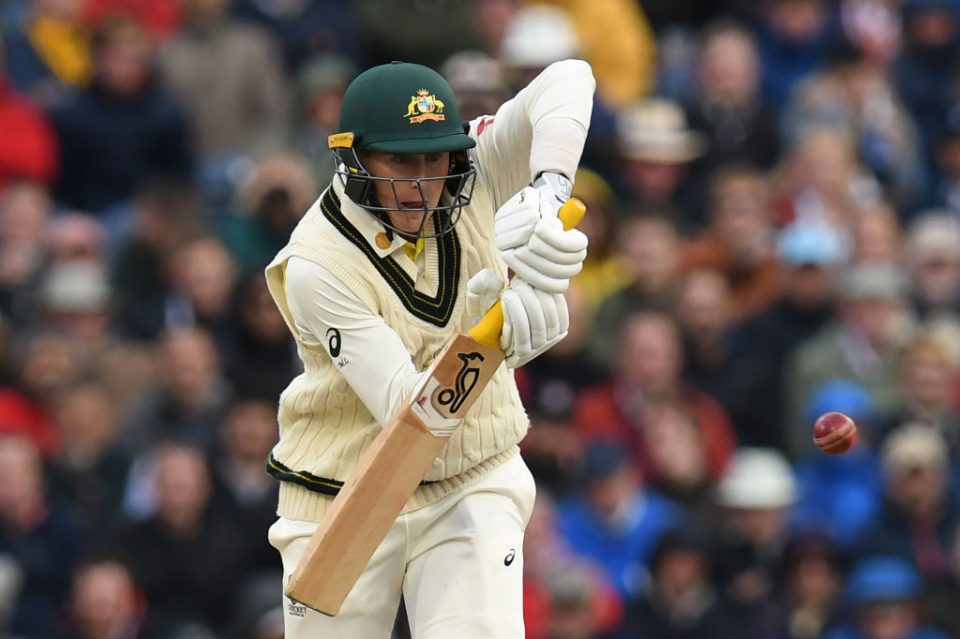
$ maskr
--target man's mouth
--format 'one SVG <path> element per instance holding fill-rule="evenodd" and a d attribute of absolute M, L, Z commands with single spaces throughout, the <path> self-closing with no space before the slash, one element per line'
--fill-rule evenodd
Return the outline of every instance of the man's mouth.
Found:
<path fill-rule="evenodd" d="M 409 201 L 402 201 L 401 206 L 406 209 L 424 209 L 424 202 L 421 200 L 411 200 Z"/>

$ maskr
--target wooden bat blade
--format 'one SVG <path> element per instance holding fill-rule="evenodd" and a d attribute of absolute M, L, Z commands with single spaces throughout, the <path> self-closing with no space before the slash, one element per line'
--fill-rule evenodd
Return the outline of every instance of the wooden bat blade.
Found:
<path fill-rule="evenodd" d="M 465 335 L 457 335 L 435 360 L 424 383 L 405 408 L 397 413 L 369 448 L 334 500 L 290 579 L 286 591 L 288 597 L 327 615 L 336 615 L 372 556 L 434 460 L 440 455 L 450 436 L 502 362 L 504 354 L 498 349 L 486 347 Z"/>

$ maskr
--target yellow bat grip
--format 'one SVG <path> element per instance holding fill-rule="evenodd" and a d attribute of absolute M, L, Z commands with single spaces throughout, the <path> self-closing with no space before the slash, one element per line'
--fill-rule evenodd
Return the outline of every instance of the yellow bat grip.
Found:
<path fill-rule="evenodd" d="M 498 299 L 494 305 L 489 309 L 483 317 L 469 332 L 469 336 L 479 343 L 491 348 L 499 348 L 500 334 L 502 330 L 504 319 L 501 301 Z M 576 198 L 571 198 L 561 206 L 558 215 L 565 229 L 569 230 L 577 226 L 585 215 L 586 208 L 583 202 Z"/>

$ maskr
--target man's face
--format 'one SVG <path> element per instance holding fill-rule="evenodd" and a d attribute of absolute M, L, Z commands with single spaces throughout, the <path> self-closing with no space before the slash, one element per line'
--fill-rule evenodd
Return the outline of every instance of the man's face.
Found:
<path fill-rule="evenodd" d="M 874 602 L 863 607 L 859 614 L 861 628 L 866 639 L 906 639 L 911 636 L 916 627 L 916 613 L 913 603 L 908 601 Z"/>
<path fill-rule="evenodd" d="M 655 201 L 667 200 L 674 194 L 686 172 L 686 165 L 682 163 L 666 162 L 658 162 L 645 160 L 627 159 L 623 165 L 623 169 L 627 183 L 633 191 Z"/>
<path fill-rule="evenodd" d="M 701 57 L 701 80 L 706 90 L 712 98 L 727 104 L 738 106 L 752 99 L 757 86 L 759 72 L 756 52 L 750 41 L 743 35 L 736 33 L 727 33 L 714 37 L 707 45 Z"/>
<path fill-rule="evenodd" d="M 405 234 L 417 236 L 431 214 L 427 210 L 438 206 L 446 182 L 442 179 L 424 180 L 417 182 L 415 178 L 441 178 L 448 175 L 450 166 L 450 152 L 442 152 L 426 154 L 392 154 L 376 152 L 368 152 L 363 157 L 364 164 L 373 177 L 396 178 L 400 180 L 394 182 L 379 180 L 374 182 L 376 196 L 380 205 L 388 209 L 387 214 L 391 225 Z M 417 211 L 400 211 L 399 209 L 420 209 Z"/>
<path fill-rule="evenodd" d="M 866 338 L 875 348 L 882 349 L 888 346 L 894 337 L 902 319 L 902 306 L 894 300 L 881 298 L 869 298 L 860 300 L 850 300 L 844 303 L 842 313 L 844 319 L 848 324 L 861 331 Z"/>
<path fill-rule="evenodd" d="M 786 280 L 786 293 L 794 304 L 804 309 L 817 309 L 822 307 L 830 301 L 833 294 L 835 277 L 832 271 L 820 265 L 814 264 L 804 264 L 788 269 Z"/>
<path fill-rule="evenodd" d="M 939 466 L 918 464 L 897 469 L 890 480 L 889 490 L 891 499 L 896 503 L 912 518 L 926 518 L 937 509 L 945 497 L 946 483 L 945 473 Z"/>
<path fill-rule="evenodd" d="M 655 316 L 632 319 L 624 329 L 619 351 L 620 360 L 619 367 L 619 376 L 629 384 L 642 389 L 644 393 L 654 397 L 668 394 L 674 390 L 679 381 L 680 370 L 682 355 L 676 328 L 668 318 Z"/>

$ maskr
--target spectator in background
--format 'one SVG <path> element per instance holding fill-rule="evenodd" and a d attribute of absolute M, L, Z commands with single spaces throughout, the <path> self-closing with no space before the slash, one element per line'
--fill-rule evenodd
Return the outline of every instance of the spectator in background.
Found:
<path fill-rule="evenodd" d="M 730 415 L 734 429 L 739 431 L 743 426 L 731 416 L 747 414 L 758 397 L 750 384 L 753 380 L 752 372 L 735 358 L 731 333 L 734 329 L 731 296 L 728 284 L 721 274 L 714 270 L 703 269 L 690 272 L 683 280 L 675 314 L 683 338 L 685 358 L 683 368 L 683 378 L 692 386 L 718 400 Z"/>
<path fill-rule="evenodd" d="M 751 630 L 744 634 L 766 637 L 765 631 L 778 618 L 774 599 L 778 562 L 787 542 L 791 512 L 798 496 L 794 472 L 783 456 L 773 450 L 757 448 L 740 448 L 732 458 L 726 473 L 717 487 L 715 501 L 719 509 L 716 523 L 718 530 L 715 549 L 718 582 L 722 593 L 749 624 Z"/>
<path fill-rule="evenodd" d="M 71 89 L 82 89 L 93 76 L 93 64 L 88 33 L 81 21 L 82 0 L 33 0 L 22 24 L 13 23 L 14 28 L 6 28 L 3 35 L 4 63 L 7 77 L 15 89 L 47 107 L 54 105 L 65 97 Z"/>
<path fill-rule="evenodd" d="M 912 566 L 902 559 L 881 556 L 867 559 L 856 566 L 850 575 L 846 589 L 845 600 L 855 608 L 855 621 L 826 634 L 824 639 L 947 639 L 945 635 L 930 627 L 922 624 L 919 600 L 923 590 L 923 581 Z"/>
<path fill-rule="evenodd" d="M 541 5 L 522 7 L 511 14 L 499 44 L 498 57 L 508 86 L 513 92 L 525 86 L 551 63 L 564 59 L 581 57 L 581 42 L 568 12 L 556 7 Z"/>
<path fill-rule="evenodd" d="M 541 486 L 557 495 L 566 495 L 577 488 L 576 468 L 582 455 L 582 443 L 576 430 L 573 418 L 574 403 L 581 392 L 601 380 L 604 376 L 587 358 L 585 348 L 591 326 L 589 303 L 582 287 L 574 285 L 565 292 L 570 320 L 567 337 L 549 351 L 518 370 L 518 386 L 531 420 L 531 428 L 521 444 L 524 459 Z"/>
<path fill-rule="evenodd" d="M 858 210 L 851 222 L 852 255 L 849 260 L 853 263 L 874 262 L 885 263 L 901 263 L 903 258 L 903 247 L 902 232 L 896 211 L 886 202 L 882 200 Z"/>
<path fill-rule="evenodd" d="M 154 485 L 157 471 L 156 450 L 164 443 L 192 446 L 212 454 L 217 450 L 217 426 L 224 417 L 232 395 L 232 390 L 223 375 L 214 340 L 208 332 L 199 328 L 177 328 L 160 335 L 157 356 L 158 377 L 145 387 L 121 416 L 120 448 L 134 459 L 124 489 L 124 513 L 135 520 L 151 515 L 157 507 Z"/>
<path fill-rule="evenodd" d="M 603 439 L 615 441 L 620 445 L 650 486 L 673 487 L 683 494 L 694 493 L 701 483 L 722 476 L 735 443 L 731 425 L 722 407 L 712 398 L 688 386 L 681 377 L 683 354 L 678 328 L 670 316 L 653 312 L 641 312 L 628 317 L 618 343 L 616 364 L 610 378 L 580 393 L 574 408 L 575 425 L 585 441 Z"/>
<path fill-rule="evenodd" d="M 187 137 L 187 124 L 180 110 L 152 74 L 152 44 L 140 25 L 128 18 L 119 17 L 106 21 L 96 32 L 93 42 L 94 78 L 89 87 L 71 96 L 50 113 L 61 150 L 60 168 L 54 192 L 58 200 L 71 207 L 101 216 L 114 238 L 122 235 L 130 226 L 129 203 L 136 190 L 146 179 L 159 175 L 186 175 L 190 173 L 192 159 Z"/>
<path fill-rule="evenodd" d="M 929 584 L 924 602 L 928 611 L 931 623 L 951 637 L 960 636 L 960 611 L 956 604 L 960 597 L 960 526 L 955 532 L 951 553 L 949 558 L 950 566 L 949 573 L 942 579 L 934 580 Z"/>
<path fill-rule="evenodd" d="M 779 155 L 779 134 L 776 113 L 765 104 L 760 93 L 760 78 L 761 70 L 756 43 L 751 32 L 739 24 L 728 20 L 720 20 L 705 27 L 700 37 L 701 42 L 697 66 L 698 86 L 692 100 L 685 104 L 692 128 L 705 132 L 709 142 L 705 155 L 697 162 L 696 171 L 703 182 L 716 169 L 727 164 L 745 165 L 765 170 L 773 167 Z"/>
<path fill-rule="evenodd" d="M 79 346 L 67 337 L 51 332 L 41 332 L 33 334 L 18 345 L 14 357 L 16 376 L 10 385 L 0 390 L 0 432 L 7 434 L 11 433 L 26 437 L 36 446 L 45 461 L 52 460 L 59 451 L 59 436 L 53 423 L 52 416 L 56 394 L 79 376 L 82 369 Z"/>
<path fill-rule="evenodd" d="M 450 56 L 438 70 L 450 84 L 456 98 L 462 120 L 469 121 L 483 115 L 493 115 L 510 96 L 499 63 L 493 57 L 478 51 L 462 51 Z"/>
<path fill-rule="evenodd" d="M 825 224 L 799 222 L 786 227 L 779 235 L 777 245 L 778 254 L 784 266 L 783 292 L 770 308 L 747 319 L 734 329 L 730 338 L 733 367 L 745 388 L 751 390 L 749 404 L 730 408 L 740 443 L 753 446 L 770 446 L 783 450 L 786 442 L 784 429 L 779 417 L 786 387 L 782 382 L 785 360 L 795 346 L 814 335 L 832 320 L 834 288 L 838 266 L 845 259 L 846 249 L 839 234 Z"/>
<path fill-rule="evenodd" d="M 342 100 L 346 88 L 357 74 L 357 69 L 347 58 L 334 54 L 325 54 L 309 58 L 303 65 L 296 77 L 296 87 L 294 125 L 289 146 L 309 162 L 314 183 L 313 192 L 318 193 L 331 181 L 336 164 L 335 157 L 328 145 L 328 136 L 338 131 L 337 127 Z"/>
<path fill-rule="evenodd" d="M 142 594 L 136 585 L 128 567 L 116 560 L 104 557 L 84 561 L 75 569 L 69 607 L 70 623 L 68 631 L 62 635 L 61 639 L 148 639 L 161 631 L 157 628 L 151 628 L 149 614 Z"/>
<path fill-rule="evenodd" d="M 448 57 L 460 49 L 473 47 L 472 37 L 474 30 L 471 2 L 413 3 L 398 3 L 391 0 L 363 0 L 350 7 L 355 13 L 360 33 L 372 42 L 367 52 L 381 61 L 402 60 L 412 60 L 435 69 Z M 487 0 L 481 0 L 485 5 Z"/>
<path fill-rule="evenodd" d="M 706 152 L 707 142 L 702 133 L 690 129 L 683 111 L 676 102 L 660 98 L 652 98 L 620 110 L 617 121 L 617 134 L 621 165 L 619 179 L 621 192 L 629 208 L 640 210 L 662 210 L 674 212 L 678 217 L 675 221 L 682 230 L 686 231 L 703 224 L 702 213 L 691 209 L 690 197 L 693 191 L 685 188 L 690 164 Z"/>
<path fill-rule="evenodd" d="M 232 298 L 238 277 L 237 265 L 221 240 L 212 234 L 195 238 L 174 249 L 167 257 L 164 269 L 169 279 L 162 311 L 167 328 L 198 327 L 205 329 L 219 343 L 225 335 L 230 322 Z"/>
<path fill-rule="evenodd" d="M 132 226 L 128 235 L 113 251 L 112 286 L 116 294 L 115 322 L 120 335 L 144 342 L 155 339 L 164 328 L 166 320 L 163 310 L 164 299 L 169 283 L 169 273 L 165 270 L 169 256 L 186 243 L 200 236 L 209 217 L 197 191 L 187 183 L 177 180 L 150 180 L 140 188 L 134 197 L 131 215 Z"/>
<path fill-rule="evenodd" d="M 841 42 L 833 47 L 824 67 L 803 81 L 796 87 L 783 116 L 788 144 L 792 146 L 815 126 L 830 126 L 849 132 L 864 164 L 886 188 L 892 200 L 900 206 L 909 207 L 919 202 L 925 191 L 927 171 L 921 144 L 909 115 L 887 73 L 887 69 L 873 64 L 862 51 L 849 42 Z"/>
<path fill-rule="evenodd" d="M 960 415 L 956 398 L 960 371 L 958 367 L 956 343 L 942 331 L 932 328 L 917 333 L 904 347 L 899 367 L 899 401 L 884 417 L 877 439 L 879 444 L 897 427 L 906 423 L 916 423 L 928 427 L 943 437 L 954 457 L 960 461 Z"/>
<path fill-rule="evenodd" d="M 612 188 L 602 176 L 593 170 L 581 167 L 577 170 L 572 195 L 584 202 L 590 212 L 577 227 L 589 238 L 589 251 L 580 273 L 573 279 L 574 286 L 579 287 L 588 298 L 591 318 L 596 306 L 608 295 L 620 289 L 630 281 L 623 257 L 617 249 L 623 220 L 621 206 Z"/>
<path fill-rule="evenodd" d="M 814 388 L 831 379 L 850 379 L 858 382 L 868 389 L 879 413 L 889 411 L 896 401 L 897 393 L 896 373 L 900 348 L 911 330 L 910 316 L 905 306 L 905 279 L 898 268 L 889 264 L 863 264 L 852 266 L 842 277 L 836 321 L 799 345 L 789 358 L 784 373 L 787 438 L 791 455 L 796 458 L 814 450 L 804 409 Z"/>
<path fill-rule="evenodd" d="M 656 44 L 652 30 L 641 6 L 629 0 L 548 0 L 549 3 L 567 10 L 579 41 L 582 57 L 592 65 L 597 81 L 597 92 L 603 102 L 614 107 L 626 106 L 647 95 L 652 90 L 656 73 Z"/>
<path fill-rule="evenodd" d="M 209 333 L 200 328 L 177 328 L 166 332 L 159 340 L 159 378 L 150 385 L 128 413 L 122 416 L 122 438 L 125 448 L 133 454 L 149 455 L 158 444 L 170 441 L 192 445 L 207 451 L 213 451 L 216 438 L 216 425 L 220 423 L 229 402 L 231 391 L 223 376 L 213 339 Z"/>
<path fill-rule="evenodd" d="M 112 16 L 119 14 L 130 16 L 140 23 L 153 39 L 157 41 L 162 41 L 171 36 L 180 26 L 181 18 L 179 0 L 85 0 L 82 2 L 84 22 L 89 25 L 98 25 Z"/>
<path fill-rule="evenodd" d="M 743 619 L 737 619 L 733 611 L 720 596 L 711 580 L 711 556 L 709 539 L 700 529 L 687 525 L 666 531 L 656 544 L 650 563 L 651 583 L 642 596 L 628 604 L 626 616 L 617 636 L 626 639 L 645 636 L 654 639 L 725 639 L 745 636 Z"/>
<path fill-rule="evenodd" d="M 285 243 L 299 220 L 317 198 L 320 187 L 332 174 L 319 182 L 311 175 L 309 167 L 303 158 L 291 154 L 282 153 L 267 156 L 254 165 L 238 186 L 233 210 L 217 219 L 218 233 L 242 269 L 259 268 L 270 261 Z M 326 153 L 332 158 L 329 148 Z"/>
<path fill-rule="evenodd" d="M 468 20 L 472 26 L 472 32 L 480 50 L 492 56 L 498 55 L 504 38 L 512 18 L 520 5 L 520 0 L 471 0 L 469 4 Z"/>
<path fill-rule="evenodd" d="M 347 57 L 354 63 L 366 62 L 368 45 L 355 17 L 357 12 L 356 7 L 333 0 L 233 0 L 230 4 L 230 12 L 237 19 L 255 24 L 264 29 L 281 48 L 285 70 L 289 76 L 296 75 L 310 58 L 322 55 L 335 54 Z"/>
<path fill-rule="evenodd" d="M 53 131 L 40 109 L 10 85 L 3 68 L 3 41 L 0 37 L 0 128 L 4 133 L 0 140 L 0 197 L 13 184 L 19 181 L 32 181 L 49 185 L 54 178 L 58 160 L 58 149 Z"/>
<path fill-rule="evenodd" d="M 830 224 L 842 233 L 848 233 L 858 211 L 880 201 L 881 193 L 879 185 L 874 178 L 864 172 L 858 161 L 855 140 L 847 130 L 817 125 L 809 129 L 806 135 L 783 157 L 774 188 L 774 205 L 777 222 L 782 225 L 797 220 Z"/>
<path fill-rule="evenodd" d="M 143 590 L 149 609 L 156 615 L 157 623 L 169 628 L 174 637 L 190 628 L 201 637 L 218 637 L 231 619 L 234 603 L 244 586 L 243 577 L 250 564 L 237 526 L 210 508 L 211 487 L 208 467 L 202 451 L 192 447 L 168 444 L 157 449 L 155 485 L 156 512 L 151 518 L 118 529 L 107 544 L 129 566 L 139 587 Z"/>
<path fill-rule="evenodd" d="M 39 452 L 30 441 L 19 437 L 0 436 L 0 557 L 11 556 L 22 572 L 22 583 L 9 628 L 12 635 L 41 639 L 52 639 L 58 636 L 63 621 L 62 606 L 70 587 L 69 576 L 84 546 L 84 532 L 72 518 L 69 511 L 48 501 L 43 489 L 44 476 Z"/>
<path fill-rule="evenodd" d="M 130 456 L 118 446 L 118 411 L 108 389 L 99 382 L 93 380 L 79 382 L 66 388 L 58 394 L 55 405 L 55 422 L 61 442 L 61 449 L 50 470 L 51 498 L 56 502 L 70 505 L 88 529 L 98 536 L 108 531 L 120 518 L 124 483 L 129 469 Z"/>
<path fill-rule="evenodd" d="M 881 68 L 888 68 L 899 51 L 901 42 L 902 22 L 900 12 L 900 0 L 893 1 L 883 0 L 841 0 L 839 8 L 839 16 L 844 36 L 864 53 L 870 65 Z"/>
<path fill-rule="evenodd" d="M 197 179 L 202 190 L 215 202 L 222 203 L 226 200 L 247 160 L 260 154 L 279 149 L 288 137 L 289 121 L 288 87 L 280 56 L 275 44 L 264 31 L 234 19 L 227 12 L 227 0 L 185 0 L 183 7 L 184 25 L 160 49 L 159 66 L 162 78 L 187 113 L 192 127 L 192 142 L 200 160 Z"/>
<path fill-rule="evenodd" d="M 219 452 L 211 466 L 213 493 L 212 499 L 223 512 L 223 516 L 233 523 L 243 540 L 247 550 L 248 569 L 253 573 L 268 573 L 272 584 L 282 574 L 282 566 L 275 551 L 267 542 L 267 531 L 276 519 L 275 515 L 278 486 L 263 470 L 264 462 L 277 439 L 278 429 L 274 397 L 261 399 L 251 395 L 239 397 L 232 401 L 219 428 Z"/>
<path fill-rule="evenodd" d="M 54 217 L 48 227 L 45 245 L 49 255 L 49 259 L 54 262 L 74 261 L 98 264 L 104 262 L 108 256 L 105 229 L 93 217 L 77 212 L 66 212 Z"/>
<path fill-rule="evenodd" d="M 932 322 L 943 321 L 958 322 L 957 314 L 960 310 L 960 220 L 946 211 L 931 210 L 923 213 L 914 218 L 909 227 L 905 247 L 904 262 L 912 284 L 913 307 L 920 319 Z"/>
<path fill-rule="evenodd" d="M 929 189 L 922 207 L 943 207 L 953 215 L 960 215 L 960 107 L 955 104 L 937 114 L 941 119 L 930 150 L 932 174 L 928 184 Z"/>
<path fill-rule="evenodd" d="M 33 321 L 36 288 L 46 260 L 45 247 L 45 234 L 52 207 L 48 191 L 37 184 L 18 183 L 9 187 L 0 197 L 0 314 L 16 326 L 24 326 Z"/>
<path fill-rule="evenodd" d="M 567 300 L 570 319 L 567 337 L 548 352 L 528 363 L 516 374 L 522 395 L 537 412 L 536 407 L 542 407 L 555 416 L 572 406 L 572 401 L 581 391 L 599 381 L 603 377 L 602 373 L 587 360 L 585 348 L 591 326 L 589 308 L 585 293 L 580 287 L 572 286 L 564 293 Z M 547 408 L 552 404 L 558 404 L 559 412 Z"/>
<path fill-rule="evenodd" d="M 611 636 L 601 631 L 595 611 L 596 579 L 590 570 L 581 566 L 567 566 L 556 570 L 547 578 L 546 587 L 550 611 L 543 639 L 607 639 Z"/>
<path fill-rule="evenodd" d="M 283 317 L 273 303 L 261 271 L 257 269 L 248 273 L 240 282 L 228 315 L 229 321 L 219 341 L 225 376 L 231 385 L 239 392 L 276 400 L 294 377 L 301 372 L 301 365 Z"/>
<path fill-rule="evenodd" d="M 937 580 L 949 574 L 949 552 L 960 517 L 954 498 L 948 490 L 948 451 L 942 437 L 930 428 L 915 424 L 908 424 L 894 431 L 883 446 L 881 456 L 885 482 L 883 507 L 864 529 L 853 547 L 860 557 L 875 555 L 894 555 L 914 564 L 925 579 Z"/>
<path fill-rule="evenodd" d="M 556 576 L 564 584 L 572 574 L 577 577 L 572 581 L 582 584 L 583 578 L 589 578 L 590 604 L 595 627 L 607 630 L 615 628 L 621 620 L 622 612 L 620 596 L 599 565 L 589 564 L 583 559 L 573 554 L 558 530 L 554 501 L 546 492 L 540 492 L 537 496 L 533 511 L 524 536 L 524 619 L 525 631 L 529 639 L 546 639 L 548 630 L 553 623 L 554 607 L 551 600 L 551 584 Z M 561 627 L 584 626 L 582 610 L 577 605 L 574 610 L 559 610 L 559 614 L 572 624 L 560 622 Z"/>
<path fill-rule="evenodd" d="M 715 269 L 726 279 L 732 296 L 731 314 L 734 321 L 746 318 L 768 307 L 779 295 L 781 283 L 781 267 L 776 251 L 768 186 L 764 175 L 757 170 L 746 167 L 726 166 L 713 173 L 709 188 L 708 226 L 691 241 L 687 242 L 681 253 L 681 264 L 684 269 Z"/>
<path fill-rule="evenodd" d="M 825 630 L 835 625 L 842 615 L 841 598 L 846 568 L 846 561 L 840 550 L 828 536 L 815 532 L 805 532 L 791 536 L 782 555 L 778 572 L 778 589 L 781 622 L 774 632 L 768 635 L 769 639 L 819 639 Z"/>
<path fill-rule="evenodd" d="M 62 333 L 75 343 L 84 359 L 92 358 L 103 349 L 109 338 L 110 309 L 111 295 L 105 265 L 85 260 L 73 259 L 52 264 L 41 279 L 38 303 L 35 311 L 39 320 L 48 328 Z"/>
<path fill-rule="evenodd" d="M 588 355 L 592 363 L 604 371 L 609 371 L 616 357 L 618 337 L 628 316 L 639 311 L 668 311 L 674 307 L 679 287 L 679 240 L 674 225 L 670 219 L 660 216 L 644 216 L 625 221 L 618 239 L 619 249 L 629 280 L 628 284 L 608 295 L 600 301 L 593 318 L 592 329 L 587 346 Z"/>
<path fill-rule="evenodd" d="M 617 441 L 601 440 L 593 443 L 585 453 L 582 469 L 583 494 L 560 503 L 557 508 L 557 526 L 567 545 L 579 556 L 602 567 L 608 580 L 613 583 L 622 596 L 638 596 L 646 586 L 649 577 L 648 564 L 657 541 L 663 532 L 678 522 L 682 512 L 677 505 L 643 486 L 641 476 Z"/>
<path fill-rule="evenodd" d="M 764 101 L 779 110 L 787 101 L 795 85 L 824 62 L 831 46 L 838 36 L 838 26 L 830 4 L 825 0 L 767 0 L 760 9 L 759 21 L 756 27 L 762 72 L 762 86 Z"/>
<path fill-rule="evenodd" d="M 902 48 L 891 70 L 894 80 L 919 132 L 928 162 L 932 160 L 937 138 L 945 115 L 951 106 L 953 81 L 956 77 L 956 61 L 960 48 L 960 25 L 957 4 L 952 0 L 905 0 L 900 4 L 902 20 Z"/>

